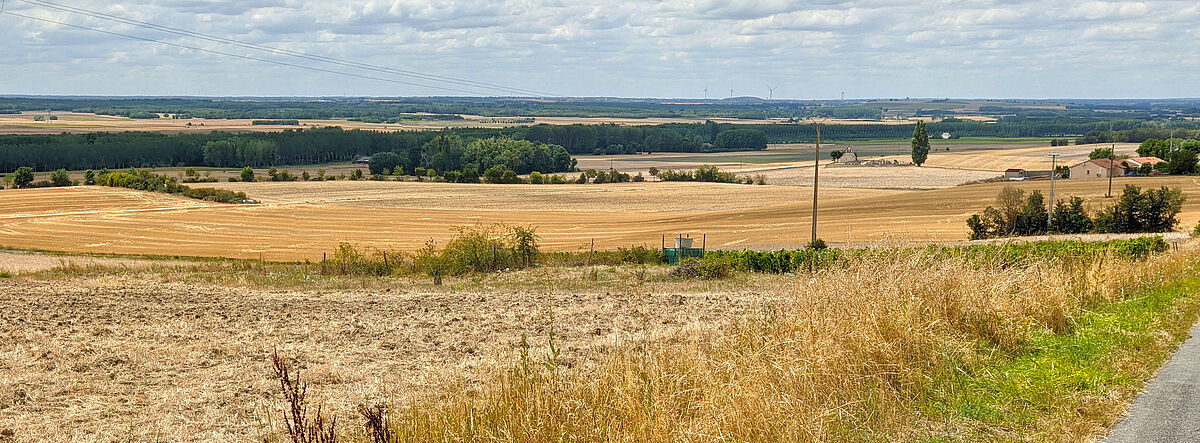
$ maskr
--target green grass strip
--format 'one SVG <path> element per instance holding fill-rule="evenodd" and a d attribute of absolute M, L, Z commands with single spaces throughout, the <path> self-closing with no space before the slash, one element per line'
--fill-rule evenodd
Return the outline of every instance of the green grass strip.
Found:
<path fill-rule="evenodd" d="M 999 352 L 975 362 L 954 364 L 955 371 L 943 379 L 929 383 L 923 414 L 930 421 L 925 439 L 936 441 L 982 440 L 1076 440 L 1103 435 L 1119 420 L 1125 408 L 1186 338 L 1200 313 L 1200 275 L 1184 278 L 1149 290 L 1081 316 L 1071 333 L 1038 332 L 1027 350 L 1016 355 Z"/>

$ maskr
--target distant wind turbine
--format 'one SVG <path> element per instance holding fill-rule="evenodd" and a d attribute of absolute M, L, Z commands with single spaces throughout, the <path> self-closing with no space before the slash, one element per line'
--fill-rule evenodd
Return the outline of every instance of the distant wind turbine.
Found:
<path fill-rule="evenodd" d="M 767 89 L 768 87 L 769 93 L 768 100 L 774 99 L 773 98 L 773 93 L 776 88 L 777 90 L 777 87 L 773 87 L 769 85 L 766 85 Z"/>

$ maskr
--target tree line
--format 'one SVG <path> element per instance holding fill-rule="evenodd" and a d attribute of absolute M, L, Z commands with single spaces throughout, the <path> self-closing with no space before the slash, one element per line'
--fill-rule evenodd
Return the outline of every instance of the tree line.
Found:
<path fill-rule="evenodd" d="M 1156 233 L 1172 231 L 1179 222 L 1178 215 L 1185 200 L 1182 190 L 1165 187 L 1143 191 L 1139 186 L 1127 185 L 1119 199 L 1112 205 L 1101 209 L 1090 215 L 1084 207 L 1083 198 L 1073 197 L 1066 201 L 1060 200 L 1056 202 L 1052 213 L 1048 211 L 1048 203 L 1042 193 L 1036 190 L 1026 196 L 1025 191 L 1010 187 L 1003 188 L 997 197 L 996 205 L 987 207 L 982 214 L 973 214 L 966 222 L 971 231 L 970 238 L 975 239 L 1040 235 L 1052 233 L 1075 234 L 1092 232 L 1103 233 Z"/>

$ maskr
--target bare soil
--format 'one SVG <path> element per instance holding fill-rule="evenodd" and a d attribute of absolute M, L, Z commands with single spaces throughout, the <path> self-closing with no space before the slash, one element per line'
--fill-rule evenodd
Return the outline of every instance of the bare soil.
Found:
<path fill-rule="evenodd" d="M 0 279 L 0 430 L 13 430 L 15 441 L 260 441 L 279 424 L 277 387 L 268 375 L 272 350 L 299 358 L 312 395 L 345 423 L 357 423 L 352 409 L 356 404 L 399 403 L 414 391 L 472 379 L 484 371 L 517 363 L 522 337 L 527 337 L 532 356 L 543 358 L 552 333 L 566 365 L 585 364 L 581 357 L 602 354 L 617 343 L 692 328 L 707 328 L 760 305 L 772 296 L 724 287 L 708 290 L 663 283 L 640 287 L 601 285 L 573 288 L 551 282 L 511 290 L 495 280 L 477 284 L 447 280 L 448 287 L 436 288 L 425 282 L 394 281 L 394 288 L 362 290 L 268 290 L 158 280 L 166 277 L 128 275 L 56 279 Z M 505 277 L 528 281 L 547 277 L 536 272 Z M 578 276 L 554 276 L 578 282 Z"/>

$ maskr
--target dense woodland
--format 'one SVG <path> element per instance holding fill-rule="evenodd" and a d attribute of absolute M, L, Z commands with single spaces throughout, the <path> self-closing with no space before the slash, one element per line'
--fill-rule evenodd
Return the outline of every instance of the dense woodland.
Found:
<path fill-rule="evenodd" d="M 305 100 L 263 99 L 127 99 L 0 98 L 0 112 L 39 109 L 85 111 L 142 118 L 197 117 L 252 118 L 271 124 L 290 123 L 303 118 L 344 118 L 366 121 L 394 121 L 411 118 L 460 119 L 458 113 L 513 116 L 548 115 L 663 117 L 726 116 L 731 117 L 789 117 L 788 124 L 677 123 L 642 126 L 598 125 L 552 125 L 514 126 L 501 129 L 463 128 L 433 132 L 380 132 L 334 128 L 308 128 L 269 133 L 195 133 L 171 135 L 135 132 L 116 133 L 0 136 L 0 173 L 9 173 L 21 166 L 31 166 L 37 170 L 181 166 L 262 167 L 346 161 L 387 151 L 399 155 L 402 168 L 439 168 L 427 143 L 440 135 L 456 137 L 463 149 L 479 140 L 497 138 L 531 142 L 526 144 L 504 142 L 499 149 L 517 149 L 491 166 L 530 164 L 533 170 L 560 173 L 565 162 L 544 160 L 562 157 L 555 148 L 570 155 L 651 152 L 698 152 L 761 150 L 769 143 L 808 143 L 816 140 L 816 128 L 801 117 L 823 115 L 850 118 L 876 118 L 895 110 L 881 105 L 745 99 L 699 104 L 675 104 L 654 100 L 622 99 L 565 99 L 546 102 L 517 99 L 488 98 L 320 99 Z M 1070 104 L 1064 112 L 1042 116 L 1018 115 L 1001 116 L 994 123 L 944 117 L 927 125 L 934 139 L 944 132 L 956 137 L 1035 137 L 1074 138 L 1078 143 L 1133 142 L 1172 137 L 1197 138 L 1200 134 L 1200 123 L 1179 117 L 1200 104 L 1186 101 L 1145 102 L 1100 101 Z M 913 132 L 913 125 L 864 125 L 826 124 L 820 129 L 824 141 L 907 140 Z M 935 101 L 926 103 L 895 103 L 917 114 L 945 113 L 953 103 Z M 1103 109 L 1114 114 L 1104 117 L 1065 116 L 1091 109 Z M 483 171 L 490 159 L 464 160 L 458 168 L 477 164 Z M 1017 113 L 1020 106 L 1001 103 L 992 108 Z M 1153 113 L 1175 113 L 1169 118 L 1146 118 Z M 436 114 L 415 116 L 405 112 L 431 112 Z M 531 153 L 545 148 L 545 155 Z"/>

